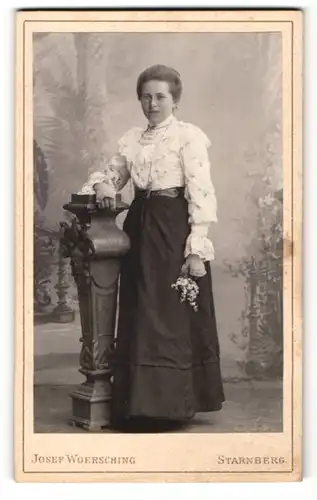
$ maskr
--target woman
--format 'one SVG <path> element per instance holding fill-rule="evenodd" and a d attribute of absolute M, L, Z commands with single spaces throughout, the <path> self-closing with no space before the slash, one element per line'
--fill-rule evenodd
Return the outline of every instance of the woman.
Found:
<path fill-rule="evenodd" d="M 100 207 L 113 207 L 114 196 L 131 178 L 135 188 L 135 195 L 124 224 L 124 229 L 131 241 L 131 249 L 123 260 L 121 269 L 118 328 L 113 368 L 113 415 L 116 420 L 136 417 L 181 421 L 190 419 L 198 412 L 220 410 L 224 399 L 220 370 L 219 349 L 209 263 L 214 257 L 214 248 L 208 236 L 210 222 L 217 222 L 215 193 L 210 175 L 208 154 L 209 140 L 198 127 L 177 120 L 174 114 L 180 99 L 182 86 L 178 72 L 165 66 L 157 65 L 143 71 L 137 81 L 137 95 L 148 124 L 146 129 L 135 127 L 128 131 L 118 143 L 118 152 L 104 171 L 94 173 L 82 189 L 82 193 L 95 193 Z M 181 274 L 193 276 L 199 286 L 198 307 L 196 313 L 189 303 L 181 303 L 179 293 L 171 286 Z"/>

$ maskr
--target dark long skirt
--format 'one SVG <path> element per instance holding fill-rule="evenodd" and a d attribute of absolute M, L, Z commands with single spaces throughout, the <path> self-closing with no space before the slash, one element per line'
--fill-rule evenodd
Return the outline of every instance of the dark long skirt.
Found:
<path fill-rule="evenodd" d="M 148 199 L 139 197 L 133 201 L 123 227 L 131 241 L 131 249 L 123 260 L 121 273 L 117 340 L 113 361 L 113 389 L 112 412 L 114 418 L 123 419 L 127 417 L 151 417 L 159 419 L 184 420 L 192 418 L 196 412 L 207 412 L 221 409 L 224 397 L 220 370 L 219 349 L 211 280 L 210 265 L 206 265 L 207 274 L 198 280 L 200 291 L 198 302 L 198 312 L 194 312 L 189 304 L 180 302 L 179 292 L 170 287 L 178 277 L 184 261 L 185 242 L 190 231 L 188 220 L 188 205 L 183 196 L 172 198 L 165 196 L 154 196 Z"/>

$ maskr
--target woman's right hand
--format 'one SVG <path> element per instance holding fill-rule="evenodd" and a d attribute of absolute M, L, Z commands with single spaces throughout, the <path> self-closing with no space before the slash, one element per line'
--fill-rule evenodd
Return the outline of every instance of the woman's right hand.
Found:
<path fill-rule="evenodd" d="M 96 203 L 99 208 L 107 208 L 111 210 L 115 210 L 115 200 L 113 197 L 109 196 L 109 187 L 103 182 L 94 185 L 94 189 L 96 193 Z"/>

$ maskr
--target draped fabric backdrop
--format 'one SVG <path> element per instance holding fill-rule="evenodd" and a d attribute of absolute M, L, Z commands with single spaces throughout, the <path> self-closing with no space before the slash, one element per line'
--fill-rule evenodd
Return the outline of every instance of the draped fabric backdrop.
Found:
<path fill-rule="evenodd" d="M 216 260 L 212 264 L 217 315 L 222 353 L 224 377 L 245 377 L 258 364 L 264 375 L 281 374 L 272 366 L 272 354 L 277 355 L 276 364 L 280 363 L 282 343 L 281 296 L 281 269 L 280 236 L 282 217 L 282 153 L 281 36 L 276 33 L 209 33 L 195 34 L 124 33 L 98 34 L 49 33 L 34 35 L 34 138 L 45 158 L 47 201 L 40 209 L 42 225 L 53 229 L 64 216 L 62 206 L 82 185 L 91 171 L 101 168 L 114 152 L 117 140 L 129 127 L 146 124 L 136 97 L 136 79 L 145 67 L 157 63 L 173 66 L 181 73 L 184 89 L 177 117 L 193 123 L 205 130 L 212 143 L 210 150 L 211 171 L 219 206 L 219 222 L 211 228 L 211 237 L 216 250 Z M 255 329 L 250 320 L 252 306 L 257 308 L 259 320 Z M 131 186 L 126 186 L 124 196 L 128 202 L 131 198 Z M 271 255 L 271 261 L 265 260 L 264 254 Z M 36 186 L 40 196 L 41 186 Z"/>

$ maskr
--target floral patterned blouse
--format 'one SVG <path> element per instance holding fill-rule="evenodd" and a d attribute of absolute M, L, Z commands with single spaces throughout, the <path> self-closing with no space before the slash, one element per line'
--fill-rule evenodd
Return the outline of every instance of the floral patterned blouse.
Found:
<path fill-rule="evenodd" d="M 210 145 L 209 140 L 202 130 L 192 124 L 178 121 L 172 114 L 168 119 L 154 127 L 148 126 L 147 130 L 137 127 L 132 128 L 119 140 L 117 152 L 103 171 L 93 173 L 81 189 L 80 194 L 90 194 L 94 193 L 93 185 L 100 182 L 105 182 L 108 188 L 108 196 L 112 197 L 125 186 L 128 180 L 132 179 L 134 186 L 143 189 L 158 190 L 173 187 L 185 187 L 185 197 L 188 202 L 189 222 L 192 228 L 186 243 L 185 258 L 190 254 L 197 254 L 205 261 L 214 260 L 214 249 L 212 243 L 208 237 L 210 222 L 217 222 L 217 204 L 214 189 L 210 175 L 210 166 L 207 149 Z"/>

